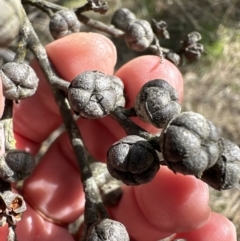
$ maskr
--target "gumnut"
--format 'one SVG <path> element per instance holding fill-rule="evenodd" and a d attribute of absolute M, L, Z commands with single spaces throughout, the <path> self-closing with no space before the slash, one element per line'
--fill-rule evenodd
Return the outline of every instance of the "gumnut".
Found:
<path fill-rule="evenodd" d="M 215 189 L 219 190 L 223 190 L 230 189 L 234 187 L 238 187 L 239 189 L 240 179 L 240 149 L 237 145 L 226 139 L 222 138 L 220 138 L 218 142 L 219 148 L 219 157 L 215 165 L 203 172 L 201 179 Z"/>
<path fill-rule="evenodd" d="M 129 241 L 130 239 L 127 231 L 124 225 L 121 223 L 117 221 L 109 219 L 105 218 L 107 219 L 102 219 L 92 224 L 88 231 L 87 237 L 86 240 L 89 241 L 117 241 Z"/>
<path fill-rule="evenodd" d="M 179 54 L 173 52 L 169 52 L 165 55 L 165 59 L 169 60 L 171 62 L 176 66 L 179 66 L 181 62 L 181 56 L 180 58 Z"/>
<path fill-rule="evenodd" d="M 198 32 L 194 31 L 194 32 L 189 33 L 186 37 L 182 44 L 183 44 L 183 47 L 185 47 L 195 44 L 202 39 L 201 34 Z"/>
<path fill-rule="evenodd" d="M 26 205 L 24 200 L 22 196 L 11 191 L 5 191 L 2 193 L 0 193 L 0 225 L 1 227 L 5 225 L 7 223 L 10 225 L 15 225 L 21 220 L 23 212 L 26 210 Z"/>
<path fill-rule="evenodd" d="M 101 72 L 97 71 L 85 71 L 77 76 L 71 83 L 68 90 L 68 99 L 71 107 L 75 112 L 77 114 L 84 118 L 92 119 L 96 119 L 101 118 L 107 115 L 117 107 L 125 105 L 125 100 L 123 92 L 123 83 L 118 77 L 107 75 Z"/>
<path fill-rule="evenodd" d="M 149 182 L 154 178 L 159 169 L 160 162 L 157 154 L 154 148 L 145 139 L 135 135 L 130 135 L 123 138 L 111 146 L 107 153 L 107 166 L 110 173 L 116 179 L 120 180 L 127 185 L 138 185 Z"/>
<path fill-rule="evenodd" d="M 15 182 L 23 180 L 32 174 L 33 171 L 35 167 L 36 163 L 35 159 L 33 155 L 25 151 L 15 149 L 7 151 L 1 158 L 0 161 L 0 178 L 8 182 Z"/>
<path fill-rule="evenodd" d="M 136 18 L 135 14 L 130 11 L 129 9 L 125 8 L 121 8 L 117 10 L 116 10 L 112 17 L 111 23 L 117 28 L 121 29 L 122 30 L 126 30 L 129 24 L 136 19 Z"/>
<path fill-rule="evenodd" d="M 136 51 L 140 52 L 145 50 L 150 46 L 153 41 L 154 37 L 154 34 L 150 24 L 148 21 L 144 20 L 137 19 L 137 20 L 131 22 L 128 26 L 125 33 L 125 41 L 128 47 Z"/>
<path fill-rule="evenodd" d="M 58 11 L 50 18 L 49 28 L 51 33 L 54 39 L 58 39 L 68 35 L 72 33 L 79 32 L 80 30 L 81 23 L 79 21 L 74 11 L 70 10 L 64 10 L 66 9 Z"/>
<path fill-rule="evenodd" d="M 136 98 L 134 107 L 137 115 L 141 120 L 147 123 L 151 123 L 153 125 L 158 128 L 163 128 L 173 117 L 181 112 L 181 107 L 178 101 L 178 93 L 167 81 L 159 79 L 155 79 L 148 82 L 142 87 L 138 94 Z"/>
<path fill-rule="evenodd" d="M 163 130 L 160 137 L 160 147 L 164 161 L 165 161 L 169 168 L 175 172 L 179 172 L 186 175 L 195 175 L 200 177 L 203 172 L 208 168 L 212 167 L 217 161 L 219 153 L 219 149 L 218 142 L 219 137 L 217 128 L 211 122 L 206 119 L 201 115 L 197 113 L 191 112 L 183 112 L 173 118 Z"/>
<path fill-rule="evenodd" d="M 9 62 L 3 65 L 0 71 L 0 76 L 2 81 L 3 89 L 3 95 L 7 98 L 13 100 L 17 100 L 26 98 L 31 96 L 36 92 L 38 85 L 39 80 L 34 70 L 28 65 L 24 63 Z"/>
<path fill-rule="evenodd" d="M 189 61 L 192 62 L 196 61 L 200 59 L 203 52 L 204 52 L 204 48 L 202 44 L 196 43 L 197 44 L 190 45 L 190 46 L 185 48 L 183 53 L 184 53 L 185 58 Z"/>

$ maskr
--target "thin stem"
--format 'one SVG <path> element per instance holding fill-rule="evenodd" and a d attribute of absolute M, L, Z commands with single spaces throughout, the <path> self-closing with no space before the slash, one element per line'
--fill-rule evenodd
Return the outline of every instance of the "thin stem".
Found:
<path fill-rule="evenodd" d="M 66 93 L 67 93 L 69 85 L 70 85 L 70 83 L 62 79 L 55 75 L 53 77 L 53 85 L 54 87 L 64 91 Z"/>
<path fill-rule="evenodd" d="M 88 3 L 90 2 L 86 3 L 84 6 L 78 7 L 75 11 L 76 15 L 80 14 L 84 12 L 92 10 L 92 6 Z"/>
<path fill-rule="evenodd" d="M 4 131 L 5 147 L 5 151 L 12 150 L 10 149 L 15 149 L 15 140 L 13 132 L 12 115 L 13 117 L 13 101 L 9 99 L 6 98 L 5 101 L 5 106 L 3 114 L 0 122 L 3 124 Z M 11 191 L 11 186 L 10 182 L 7 182 L 1 179 L 0 180 L 0 193 L 4 193 L 6 191 Z M 11 226 L 10 224 L 9 229 L 9 231 L 7 240 L 10 241 L 17 241 L 17 237 L 15 231 L 15 226 Z"/>
<path fill-rule="evenodd" d="M 58 104 L 61 115 L 72 146 L 78 163 L 84 190 L 86 202 L 85 207 L 85 233 L 86 233 L 91 224 L 96 221 L 100 218 L 107 218 L 107 213 L 103 204 L 101 198 L 98 188 L 94 180 L 89 166 L 88 159 L 82 139 L 81 134 L 75 121 L 73 117 L 68 103 L 65 97 L 65 93 L 61 90 L 57 89 L 55 85 L 56 75 L 52 69 L 45 49 L 41 44 L 30 22 L 25 13 L 25 23 L 23 29 L 24 29 L 26 38 L 28 42 L 28 46 L 35 56 L 51 87 L 55 98 L 56 103 Z"/>
<path fill-rule="evenodd" d="M 21 3 L 26 3 L 36 7 L 49 15 L 53 12 L 56 12 L 64 9 L 68 9 L 65 7 L 61 6 L 57 4 L 52 3 L 48 1 L 42 0 L 20 0 L 23 2 Z"/>
<path fill-rule="evenodd" d="M 159 47 L 157 45 L 153 44 L 154 45 L 150 45 L 150 47 L 148 49 L 154 54 L 159 56 Z M 170 50 L 166 48 L 160 47 L 160 49 L 162 53 L 162 54 L 166 54 L 170 52 Z"/>
<path fill-rule="evenodd" d="M 160 152 L 161 152 L 159 142 L 159 136 L 158 136 L 151 134 L 142 128 L 140 127 L 131 120 L 130 117 L 136 116 L 136 113 L 134 108 L 126 109 L 122 107 L 117 107 L 114 111 L 110 113 L 110 116 L 119 123 L 119 124 L 125 131 L 127 135 L 137 135 L 142 137 L 146 139 L 151 144 L 154 149 Z"/>
<path fill-rule="evenodd" d="M 91 19 L 83 15 L 79 14 L 77 14 L 79 21 L 90 27 L 98 30 L 115 37 L 118 38 L 123 38 L 125 33 L 122 31 L 114 27 L 113 25 L 109 26 L 99 21 Z"/>
<path fill-rule="evenodd" d="M 5 106 L 4 111 L 2 116 L 1 121 L 3 124 L 5 140 L 5 151 L 12 150 L 10 149 L 15 149 L 15 142 L 16 142 L 14 137 L 13 128 L 13 118 L 12 120 L 13 114 L 13 101 L 9 99 L 6 98 L 5 101 Z"/>
<path fill-rule="evenodd" d="M 19 40 L 17 50 L 14 60 L 14 62 L 23 63 L 25 59 L 27 49 L 26 46 L 26 41 L 25 43 L 24 38 L 21 38 L 21 33 L 20 36 L 20 42 Z"/>
<path fill-rule="evenodd" d="M 98 5 L 97 5 L 92 1 L 88 1 L 85 5 L 80 7 L 75 10 L 77 15 L 87 11 L 92 11 L 97 12 L 101 14 L 103 14 L 107 12 L 108 10 L 108 6 L 107 2 L 103 2 Z"/>
<path fill-rule="evenodd" d="M 15 232 L 16 226 L 10 225 L 8 229 L 9 229 L 8 238 L 7 236 L 7 241 L 17 241 L 17 239 L 18 241 L 17 236 Z"/>
<path fill-rule="evenodd" d="M 160 58 L 160 63 L 164 62 L 163 61 L 163 52 L 160 46 L 158 38 L 157 39 L 156 35 L 154 35 L 154 40 L 157 50 L 157 54 Z"/>
<path fill-rule="evenodd" d="M 140 127 L 131 120 L 124 112 L 125 109 L 122 107 L 117 107 L 114 111 L 110 113 L 110 116 L 119 123 L 119 124 L 125 131 L 127 135 L 137 135 L 149 140 L 153 138 L 153 135 L 147 132 L 147 131 Z"/>

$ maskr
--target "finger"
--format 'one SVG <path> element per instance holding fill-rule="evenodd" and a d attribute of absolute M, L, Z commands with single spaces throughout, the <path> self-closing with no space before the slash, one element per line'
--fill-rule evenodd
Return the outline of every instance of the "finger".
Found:
<path fill-rule="evenodd" d="M 163 60 L 163 63 L 160 63 L 158 56 L 146 55 L 134 59 L 126 64 L 115 73 L 120 78 L 121 78 L 125 85 L 126 89 L 125 93 L 127 97 L 128 102 L 127 103 L 127 107 L 133 107 L 135 98 L 142 85 L 147 82 L 154 79 L 162 79 L 166 81 L 178 91 L 180 103 L 182 101 L 183 95 L 183 80 L 182 75 L 179 70 L 176 66 L 166 59 Z"/>
<path fill-rule="evenodd" d="M 98 70 L 108 74 L 112 74 L 116 60 L 116 52 L 114 47 L 110 40 L 101 35 L 90 33 L 77 33 L 58 40 L 48 45 L 47 48 L 48 56 L 56 69 L 63 78 L 69 81 L 84 70 Z M 45 78 L 36 61 L 32 64 L 41 80 L 36 94 L 27 100 L 23 100 L 20 104 L 15 106 L 14 119 L 14 130 L 16 134 L 17 146 L 22 149 L 27 147 L 34 152 L 39 148 L 39 143 L 46 139 L 53 130 L 58 127 L 61 122 L 58 109 L 49 86 L 45 79 Z"/>
<path fill-rule="evenodd" d="M 33 173 L 24 183 L 22 191 L 24 197 L 31 206 L 38 210 L 45 216 L 58 222 L 64 224 L 70 223 L 77 219 L 83 212 L 85 200 L 79 172 L 75 157 L 71 148 L 67 134 L 65 132 L 57 139 L 44 156 Z"/>
<path fill-rule="evenodd" d="M 208 186 L 194 177 L 190 176 L 184 176 L 180 174 L 176 174 L 162 166 L 155 178 L 150 183 L 136 187 L 125 187 L 124 195 L 117 206 L 110 209 L 111 214 L 113 218 L 118 220 L 125 224 L 130 234 L 134 239 L 139 241 L 148 240 L 158 240 L 166 237 L 173 233 L 194 230 L 204 225 L 208 220 L 210 216 L 210 209 L 208 205 Z"/>
<path fill-rule="evenodd" d="M 214 241 L 237 241 L 236 230 L 232 222 L 231 222 L 225 217 L 220 214 L 216 213 L 212 213 L 211 216 L 210 220 L 202 227 L 200 229 L 189 232 L 177 234 L 174 238 L 175 239 L 180 238 L 185 239 L 189 241 L 205 241 L 209 240 Z"/>
<path fill-rule="evenodd" d="M 51 241 L 56 241 L 60 240 L 69 241 L 74 241 L 74 240 L 72 236 L 69 232 L 68 233 L 67 226 L 63 227 L 47 221 L 42 217 L 33 209 L 29 206 L 27 206 L 27 210 L 24 213 L 23 218 L 17 225 L 16 231 L 18 239 L 19 240 L 23 240 L 34 241 L 38 240 Z M 0 239 L 3 240 L 7 240 L 5 239 Z"/>

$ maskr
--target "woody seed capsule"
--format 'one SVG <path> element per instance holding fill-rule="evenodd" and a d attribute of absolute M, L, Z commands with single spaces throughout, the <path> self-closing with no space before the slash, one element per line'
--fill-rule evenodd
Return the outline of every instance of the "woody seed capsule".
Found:
<path fill-rule="evenodd" d="M 145 20 L 142 20 L 138 19 L 133 21 L 132 21 L 128 26 L 126 30 L 125 37 L 125 41 L 128 47 L 136 51 L 138 51 L 140 52 L 145 50 L 150 46 L 153 41 L 154 37 L 154 34 L 152 29 L 150 23 Z"/>
<path fill-rule="evenodd" d="M 151 124 L 158 128 L 163 128 L 168 122 L 170 120 L 176 115 L 180 113 L 181 107 L 178 102 L 178 94 L 174 88 L 164 80 L 159 79 L 155 79 L 148 82 L 142 87 L 135 100 L 135 105 L 134 105 L 137 116 L 143 121 Z"/>
<path fill-rule="evenodd" d="M 218 142 L 219 148 L 219 157 L 215 165 L 203 172 L 201 179 L 202 180 L 207 183 L 212 187 L 218 190 L 223 190 L 230 189 L 234 187 L 239 187 L 240 181 L 240 149 L 237 145 L 226 139 L 222 138 L 220 138 Z"/>
<path fill-rule="evenodd" d="M 185 174 L 200 176 L 208 168 L 209 168 L 215 164 L 218 158 L 219 152 L 218 140 L 219 138 L 217 128 L 209 121 L 205 119 L 202 115 L 192 112 L 183 112 L 172 119 L 169 123 L 163 130 L 160 137 L 160 144 L 161 150 L 163 157 L 169 168 L 175 172 L 179 172 Z"/>
<path fill-rule="evenodd" d="M 130 22 L 131 22 L 136 19 L 136 18 L 135 14 L 130 11 L 129 9 L 125 8 L 121 8 L 116 11 L 115 12 L 112 18 L 112 19 L 111 23 L 117 28 L 121 29 L 122 30 L 126 30 Z"/>
<path fill-rule="evenodd" d="M 34 70 L 28 65 L 24 63 L 9 62 L 3 65 L 0 71 L 0 76 L 2 81 L 3 89 L 3 95 L 7 98 L 13 100 L 17 100 L 26 98 L 31 96 L 36 92 L 38 85 L 39 80 Z"/>
<path fill-rule="evenodd" d="M 123 92 L 124 87 L 122 81 L 118 78 L 114 76 L 108 76 L 101 72 L 97 71 L 85 71 L 77 76 L 71 83 L 68 90 L 68 98 L 71 108 L 78 114 L 82 117 L 90 119 L 94 119 L 101 118 L 113 111 L 116 107 L 125 105 L 125 100 Z"/>
<path fill-rule="evenodd" d="M 102 219 L 92 224 L 88 231 L 87 237 L 86 240 L 89 241 L 129 241 L 130 239 L 126 229 L 124 225 L 121 223 L 117 221 L 109 219 Z"/>
<path fill-rule="evenodd" d="M 20 150 L 9 150 L 1 157 L 0 162 L 0 178 L 8 182 L 16 182 L 24 179 L 31 175 L 35 167 L 36 163 L 34 156 L 27 152 Z"/>
<path fill-rule="evenodd" d="M 49 28 L 52 35 L 54 39 L 58 39 L 68 35 L 72 33 L 79 32 L 80 30 L 81 23 L 79 21 L 76 15 L 73 11 L 69 10 L 59 10 L 61 11 L 57 11 L 52 17 L 49 24 Z"/>
<path fill-rule="evenodd" d="M 114 144 L 112 146 L 108 151 L 107 156 L 107 166 L 110 174 L 115 178 L 121 181 L 127 185 L 138 185 L 149 182 L 152 180 L 159 169 L 159 159 L 156 152 L 150 144 L 143 138 L 133 135 L 131 135 L 123 138 Z"/>

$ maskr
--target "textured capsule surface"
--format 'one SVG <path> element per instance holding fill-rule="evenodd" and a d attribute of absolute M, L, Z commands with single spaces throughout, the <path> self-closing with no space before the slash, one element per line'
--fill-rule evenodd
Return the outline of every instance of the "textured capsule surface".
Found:
<path fill-rule="evenodd" d="M 58 11 L 52 16 L 50 20 L 49 27 L 51 33 L 54 39 L 58 39 L 68 35 L 72 33 L 79 32 L 80 30 L 81 24 L 78 19 L 76 15 L 73 11 L 69 10 L 61 10 L 59 11 Z"/>
<path fill-rule="evenodd" d="M 1 157 L 0 162 L 0 178 L 1 178 L 6 181 L 11 182 L 15 182 L 23 180 L 32 174 L 33 171 L 35 167 L 36 163 L 35 159 L 33 155 L 27 152 L 20 150 L 10 150 L 7 152 Z"/>
<path fill-rule="evenodd" d="M 129 24 L 130 23 L 134 20 L 136 19 L 136 18 L 135 14 L 130 11 L 129 9 L 125 8 L 121 8 L 117 10 L 116 10 L 114 14 L 113 15 L 111 22 L 114 26 L 122 30 L 126 30 Z"/>
<path fill-rule="evenodd" d="M 131 22 L 128 26 L 126 30 L 125 37 L 125 41 L 128 47 L 136 51 L 140 52 L 145 50 L 150 46 L 153 41 L 154 37 L 154 34 L 151 27 L 150 23 L 145 20 L 142 20 L 138 19 L 136 20 Z"/>
<path fill-rule="evenodd" d="M 26 98 L 32 96 L 36 92 L 38 85 L 39 80 L 34 70 L 28 65 L 24 63 L 9 62 L 3 65 L 0 71 L 0 76 L 2 81 L 3 89 L 3 95 L 7 98 L 13 100 L 17 100 Z"/>
<path fill-rule="evenodd" d="M 212 187 L 215 189 L 219 190 L 223 190 L 230 189 L 234 187 L 239 187 L 240 181 L 240 149 L 237 145 L 226 139 L 222 138 L 220 138 L 218 142 L 219 146 L 219 157 L 215 165 L 208 169 L 202 174 L 201 179 L 207 183 Z"/>
<path fill-rule="evenodd" d="M 118 78 L 114 76 L 110 76 L 98 71 L 85 71 L 76 77 L 71 83 L 68 90 L 68 98 L 70 105 L 74 111 L 82 117 L 90 119 L 96 119 L 101 118 L 113 111 L 116 107 L 125 105 L 125 100 L 123 92 L 124 87 L 122 81 Z"/>
<path fill-rule="evenodd" d="M 126 229 L 124 225 L 121 223 L 117 221 L 109 219 L 103 219 L 91 225 L 90 230 L 89 228 L 88 234 L 86 240 L 89 241 L 130 241 L 130 239 Z"/>
<path fill-rule="evenodd" d="M 199 176 L 208 168 L 214 165 L 218 159 L 219 151 L 218 141 L 219 137 L 217 128 L 209 121 L 205 119 L 202 115 L 192 112 L 183 112 L 172 119 L 169 123 L 163 130 L 160 137 L 160 144 L 161 150 L 163 157 L 170 169 L 175 172 L 179 172 L 183 174 L 187 174 Z"/>
<path fill-rule="evenodd" d="M 112 146 L 108 151 L 107 156 L 107 166 L 109 171 L 112 176 L 121 181 L 127 185 L 138 185 L 149 182 L 154 178 L 159 169 L 159 159 L 156 152 L 150 144 L 143 138 L 133 135 L 131 135 L 123 138 L 114 144 Z"/>
<path fill-rule="evenodd" d="M 176 91 L 167 81 L 159 79 L 155 79 L 148 82 L 142 87 L 135 100 L 135 104 L 134 106 L 137 116 L 143 121 L 151 124 L 158 128 L 162 128 L 176 115 L 180 113 L 181 107 L 178 102 L 178 94 Z"/>

